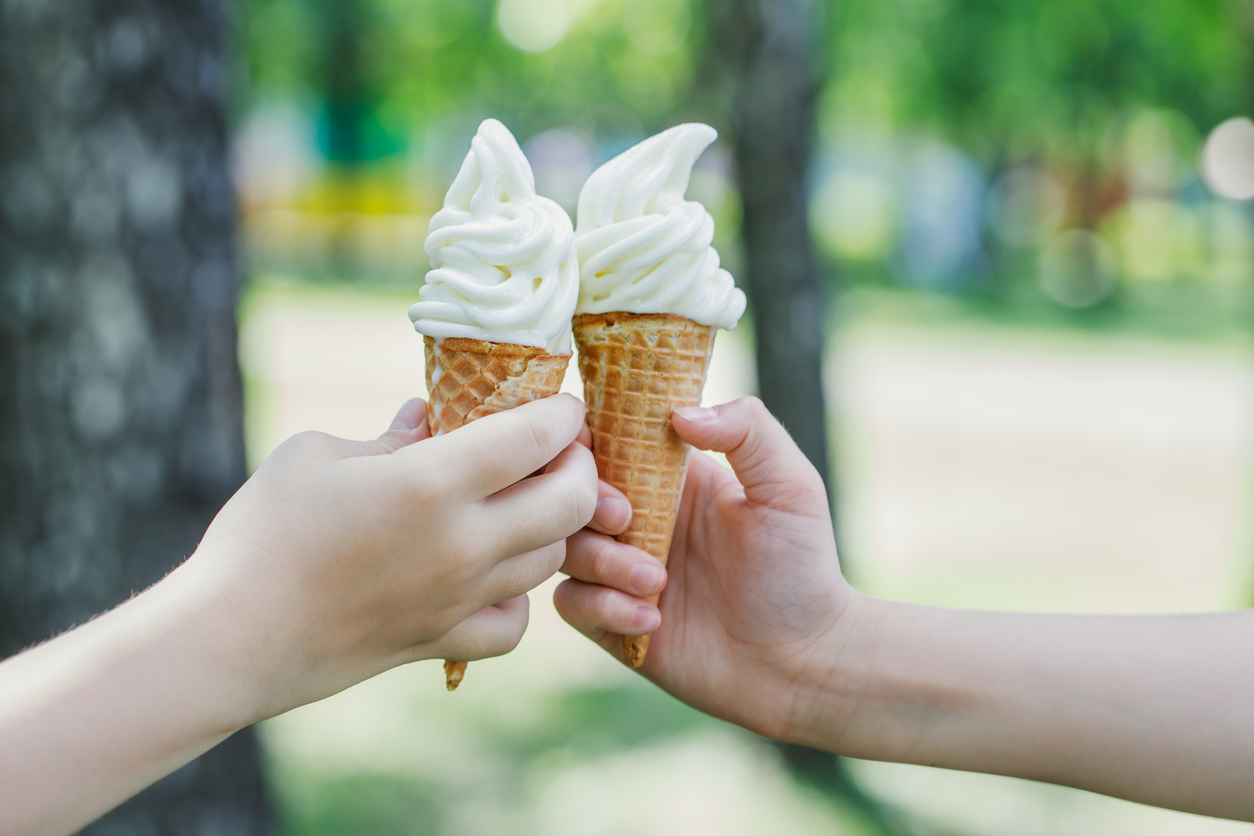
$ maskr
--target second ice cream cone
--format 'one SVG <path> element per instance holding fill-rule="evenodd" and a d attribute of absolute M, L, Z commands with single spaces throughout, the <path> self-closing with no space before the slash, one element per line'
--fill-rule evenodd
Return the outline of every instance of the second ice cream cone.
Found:
<path fill-rule="evenodd" d="M 428 422 L 433 435 L 450 432 L 476 419 L 557 394 L 560 389 L 571 355 L 550 355 L 544 349 L 527 346 L 460 338 L 435 339 L 427 335 L 425 341 Z M 447 689 L 451 691 L 457 688 L 465 674 L 467 662 L 448 659 L 444 665 Z"/>
<path fill-rule="evenodd" d="M 676 408 L 700 405 L 715 329 L 674 314 L 610 313 L 576 315 L 573 326 L 599 477 L 624 493 L 633 505 L 632 524 L 616 539 L 642 549 L 666 564 L 686 472 L 688 450 L 671 425 L 671 412 Z M 624 656 L 633 669 L 644 662 L 649 636 L 624 636 Z"/>

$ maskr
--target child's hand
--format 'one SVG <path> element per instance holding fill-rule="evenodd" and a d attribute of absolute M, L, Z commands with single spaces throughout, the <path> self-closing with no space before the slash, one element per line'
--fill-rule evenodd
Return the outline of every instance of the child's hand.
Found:
<path fill-rule="evenodd" d="M 827 497 L 821 479 L 785 431 L 756 398 L 744 398 L 713 409 L 678 409 L 672 421 L 680 436 L 695 447 L 726 453 L 734 474 L 699 452 L 692 455 L 667 569 L 644 552 L 587 529 L 570 538 L 563 571 L 571 576 L 556 591 L 555 604 L 567 621 L 621 659 L 621 635 L 654 632 L 641 672 L 678 698 L 702 710 L 775 738 L 787 738 L 801 710 L 801 682 L 835 666 L 830 638 L 856 595 L 840 575 Z M 660 613 L 645 599 L 665 586 Z"/>
<path fill-rule="evenodd" d="M 565 538 L 589 524 L 599 495 L 593 456 L 575 440 L 583 424 L 584 407 L 564 394 L 482 419 L 446 436 L 430 438 L 422 401 L 408 402 L 387 434 L 372 442 L 353 442 L 317 433 L 300 434 L 281 445 L 216 517 L 196 553 L 179 572 L 194 573 L 229 612 L 255 682 L 258 719 L 334 693 L 396 665 L 427 658 L 477 659 L 503 654 L 516 647 L 528 620 L 527 592 L 553 574 L 564 561 Z"/>

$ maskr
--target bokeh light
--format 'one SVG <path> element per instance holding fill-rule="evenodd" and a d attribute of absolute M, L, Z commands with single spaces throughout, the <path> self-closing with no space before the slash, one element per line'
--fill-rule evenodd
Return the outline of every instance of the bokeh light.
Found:
<path fill-rule="evenodd" d="M 811 199 L 811 225 L 817 241 L 830 255 L 854 261 L 862 261 L 880 258 L 889 250 L 895 236 L 898 213 L 893 185 L 882 173 L 870 168 L 850 165 L 838 168 L 823 180 Z"/>
<path fill-rule="evenodd" d="M 1196 153 L 1196 132 L 1183 115 L 1176 111 L 1157 109 L 1140 109 L 1129 119 L 1122 137 L 1122 161 L 1134 195 L 1166 195 L 1178 188 L 1191 173 L 1192 163 Z"/>
<path fill-rule="evenodd" d="M 316 174 L 319 162 L 316 148 L 309 130 L 309 119 L 294 103 L 280 100 L 261 104 L 253 110 L 236 134 L 233 151 L 234 178 L 240 199 L 245 205 L 258 207 L 291 205 Z"/>
<path fill-rule="evenodd" d="M 933 288 L 958 287 L 968 282 L 981 253 L 981 236 L 985 185 L 981 171 L 969 157 L 954 147 L 937 143 L 925 143 L 912 154 L 909 160 L 904 189 L 904 240 L 903 263 L 908 278 L 919 286 Z"/>
<path fill-rule="evenodd" d="M 688 36 L 691 22 L 687 4 L 681 0 L 633 0 L 623 6 L 623 29 L 633 48 L 646 55 L 665 55 L 675 52 L 683 46 Z"/>
<path fill-rule="evenodd" d="M 501 0 L 497 13 L 497 20 L 502 35 L 513 45 L 528 52 L 541 52 L 551 49 L 563 39 L 571 24 L 570 11 L 563 0 Z"/>
<path fill-rule="evenodd" d="M 1246 200 L 1254 198 L 1254 121 L 1246 117 L 1236 117 L 1223 122 L 1214 129 L 1208 137 L 1203 148 L 1201 162 L 1203 176 L 1208 187 L 1216 194 L 1222 197 L 1235 200 Z"/>

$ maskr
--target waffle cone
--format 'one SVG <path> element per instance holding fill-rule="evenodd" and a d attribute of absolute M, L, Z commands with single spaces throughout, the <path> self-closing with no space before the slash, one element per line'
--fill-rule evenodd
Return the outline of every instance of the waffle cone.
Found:
<path fill-rule="evenodd" d="M 597 468 L 601 479 L 625 493 L 634 510 L 630 527 L 615 539 L 642 549 L 666 564 L 686 473 L 688 449 L 671 426 L 671 413 L 674 409 L 699 405 L 713 343 L 714 329 L 677 315 L 614 313 L 576 315 L 573 324 Z M 623 636 L 624 659 L 634 668 L 644 663 L 649 636 Z"/>
<path fill-rule="evenodd" d="M 428 393 L 427 415 L 431 432 L 436 435 L 450 432 L 481 417 L 514 408 L 558 393 L 571 355 L 550 355 L 542 348 L 461 338 L 449 338 L 438 341 L 427 335 L 425 342 L 426 378 Z M 465 674 L 467 662 L 449 660 L 444 663 L 447 690 L 451 691 L 457 688 Z"/>

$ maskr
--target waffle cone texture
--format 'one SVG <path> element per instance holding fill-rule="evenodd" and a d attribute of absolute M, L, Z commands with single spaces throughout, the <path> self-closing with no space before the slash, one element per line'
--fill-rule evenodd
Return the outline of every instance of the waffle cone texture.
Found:
<path fill-rule="evenodd" d="M 613 313 L 576 315 L 573 327 L 599 478 L 626 494 L 634 512 L 629 528 L 615 539 L 642 549 L 666 565 L 686 473 L 688 449 L 672 427 L 671 414 L 675 408 L 699 406 L 714 338 L 714 329 L 674 314 Z M 634 668 L 642 664 L 648 649 L 649 636 L 623 636 L 625 661 Z"/>
<path fill-rule="evenodd" d="M 541 348 L 460 338 L 447 338 L 438 342 L 430 336 L 425 336 L 425 371 L 428 394 L 427 415 L 432 435 L 450 432 L 474 420 L 556 394 L 560 391 L 570 355 L 549 355 Z M 447 690 L 455 690 L 465 675 L 467 662 L 449 660 L 444 663 Z"/>

